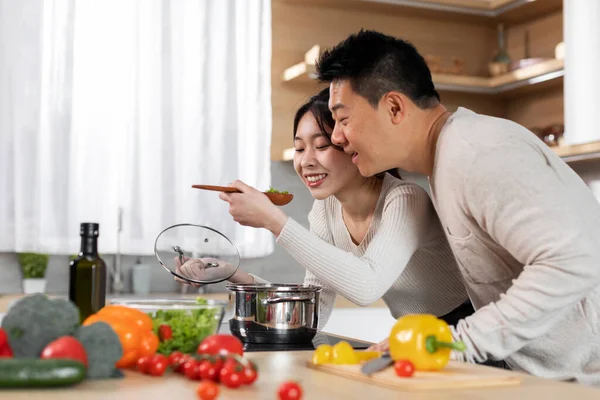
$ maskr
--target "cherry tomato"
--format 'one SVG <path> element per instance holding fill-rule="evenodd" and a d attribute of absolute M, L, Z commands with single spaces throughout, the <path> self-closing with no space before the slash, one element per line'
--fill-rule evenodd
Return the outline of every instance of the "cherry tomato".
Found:
<path fill-rule="evenodd" d="M 183 353 L 179 351 L 175 351 L 168 355 L 168 357 L 169 365 L 174 366 L 176 366 L 179 362 L 181 358 L 183 355 Z"/>
<path fill-rule="evenodd" d="M 187 361 L 192 360 L 194 358 L 187 354 L 182 354 L 177 361 L 176 365 L 172 365 L 173 370 L 177 373 L 183 373 L 183 367 Z"/>
<path fill-rule="evenodd" d="M 278 396 L 280 400 L 301 400 L 303 393 L 301 386 L 297 383 L 292 381 L 288 381 L 281 384 L 278 389 Z"/>
<path fill-rule="evenodd" d="M 161 324 L 158 329 L 158 331 L 159 337 L 161 342 L 171 339 L 173 335 L 172 333 L 172 329 L 169 325 L 165 324 Z"/>
<path fill-rule="evenodd" d="M 220 354 L 222 355 L 232 353 L 242 356 L 243 354 L 243 344 L 237 337 L 227 334 L 214 334 L 205 338 L 200 344 L 197 349 L 197 354 L 214 354 L 212 355 Z"/>
<path fill-rule="evenodd" d="M 216 399 L 219 393 L 219 388 L 217 384 L 209 380 L 205 380 L 199 384 L 196 390 L 197 395 L 200 400 L 212 400 Z"/>
<path fill-rule="evenodd" d="M 401 377 L 409 377 L 413 376 L 415 369 L 414 365 L 411 361 L 407 360 L 397 360 L 394 364 L 394 368 L 397 375 Z"/>
<path fill-rule="evenodd" d="M 150 363 L 149 374 L 153 376 L 162 376 L 165 372 L 168 365 L 168 361 L 167 357 L 161 354 L 156 354 L 151 358 Z"/>
<path fill-rule="evenodd" d="M 136 365 L 136 369 L 141 373 L 145 374 L 149 373 L 150 365 L 152 357 L 150 356 L 143 356 L 138 359 Z"/>
<path fill-rule="evenodd" d="M 191 380 L 195 380 L 200 378 L 199 371 L 199 365 L 198 361 L 191 359 L 187 361 L 186 361 L 182 368 L 183 372 L 183 373 L 187 378 Z"/>
<path fill-rule="evenodd" d="M 234 368 L 229 368 L 225 365 L 221 370 L 219 376 L 219 381 L 226 386 L 230 388 L 238 388 L 243 384 L 244 380 L 242 373 L 244 371 L 238 371 Z"/>
<path fill-rule="evenodd" d="M 244 368 L 243 372 L 244 384 L 249 385 L 250 385 L 255 382 L 258 377 L 258 374 L 257 369 L 254 363 L 250 362 L 249 366 Z"/>
<path fill-rule="evenodd" d="M 72 336 L 63 336 L 47 344 L 41 353 L 40 358 L 45 359 L 70 359 L 78 361 L 82 363 L 87 367 L 88 363 L 87 356 L 85 349 L 79 340 Z"/>
<path fill-rule="evenodd" d="M 219 376 L 220 370 L 218 369 L 207 360 L 202 360 L 199 365 L 198 370 L 199 377 L 203 380 L 210 380 L 216 382 L 219 380 Z"/>

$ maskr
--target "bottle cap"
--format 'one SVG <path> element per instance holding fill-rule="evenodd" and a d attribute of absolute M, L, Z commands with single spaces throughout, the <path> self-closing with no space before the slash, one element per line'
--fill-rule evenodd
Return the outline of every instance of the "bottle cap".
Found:
<path fill-rule="evenodd" d="M 91 223 L 87 222 L 85 223 L 81 223 L 80 226 L 80 236 L 91 237 L 98 237 L 99 235 L 99 224 L 97 223 Z"/>

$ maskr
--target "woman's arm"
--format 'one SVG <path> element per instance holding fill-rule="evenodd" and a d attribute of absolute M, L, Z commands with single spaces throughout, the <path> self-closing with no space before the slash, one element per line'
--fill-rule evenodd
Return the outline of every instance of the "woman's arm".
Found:
<path fill-rule="evenodd" d="M 317 200 L 309 216 L 311 230 L 315 235 L 291 218 L 287 220 L 276 242 L 283 247 L 298 261 L 319 280 L 356 304 L 365 306 L 382 297 L 401 274 L 416 250 L 429 228 L 427 222 L 434 211 L 427 193 L 421 188 L 415 185 L 404 185 L 394 189 L 387 196 L 380 225 L 363 256 L 358 257 L 333 245 L 332 235 L 326 219 L 324 202 Z"/>

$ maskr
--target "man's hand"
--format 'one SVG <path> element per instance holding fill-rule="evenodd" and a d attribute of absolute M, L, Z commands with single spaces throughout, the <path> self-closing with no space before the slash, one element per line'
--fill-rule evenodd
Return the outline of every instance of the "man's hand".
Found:
<path fill-rule="evenodd" d="M 283 211 L 272 203 L 265 194 L 250 186 L 238 180 L 229 185 L 238 189 L 243 193 L 220 193 L 219 198 L 229 203 L 229 212 L 235 221 L 244 226 L 248 226 L 267 229 L 277 236 L 278 236 L 286 222 L 288 217 Z"/>
<path fill-rule="evenodd" d="M 183 257 L 184 264 L 179 261 L 179 257 L 175 257 L 176 269 L 177 274 L 192 280 L 201 281 L 212 281 L 221 279 L 223 277 L 232 275 L 234 271 L 235 267 L 225 261 L 213 258 L 193 258 Z M 175 276 L 176 281 L 197 286 L 202 286 L 199 284 L 191 283 Z M 207 267 L 208 263 L 218 264 L 218 267 Z"/>
<path fill-rule="evenodd" d="M 368 351 L 372 351 L 385 352 L 389 351 L 389 339 L 387 338 L 382 341 L 374 345 L 370 346 L 367 350 Z"/>

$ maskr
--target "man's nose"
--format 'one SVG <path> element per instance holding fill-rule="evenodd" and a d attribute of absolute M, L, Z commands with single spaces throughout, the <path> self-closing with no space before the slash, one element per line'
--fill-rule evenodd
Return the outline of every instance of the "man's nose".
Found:
<path fill-rule="evenodd" d="M 343 133 L 341 126 L 337 123 L 335 123 L 334 128 L 332 132 L 331 139 L 332 143 L 337 146 L 343 147 L 346 142 L 346 139 Z"/>

